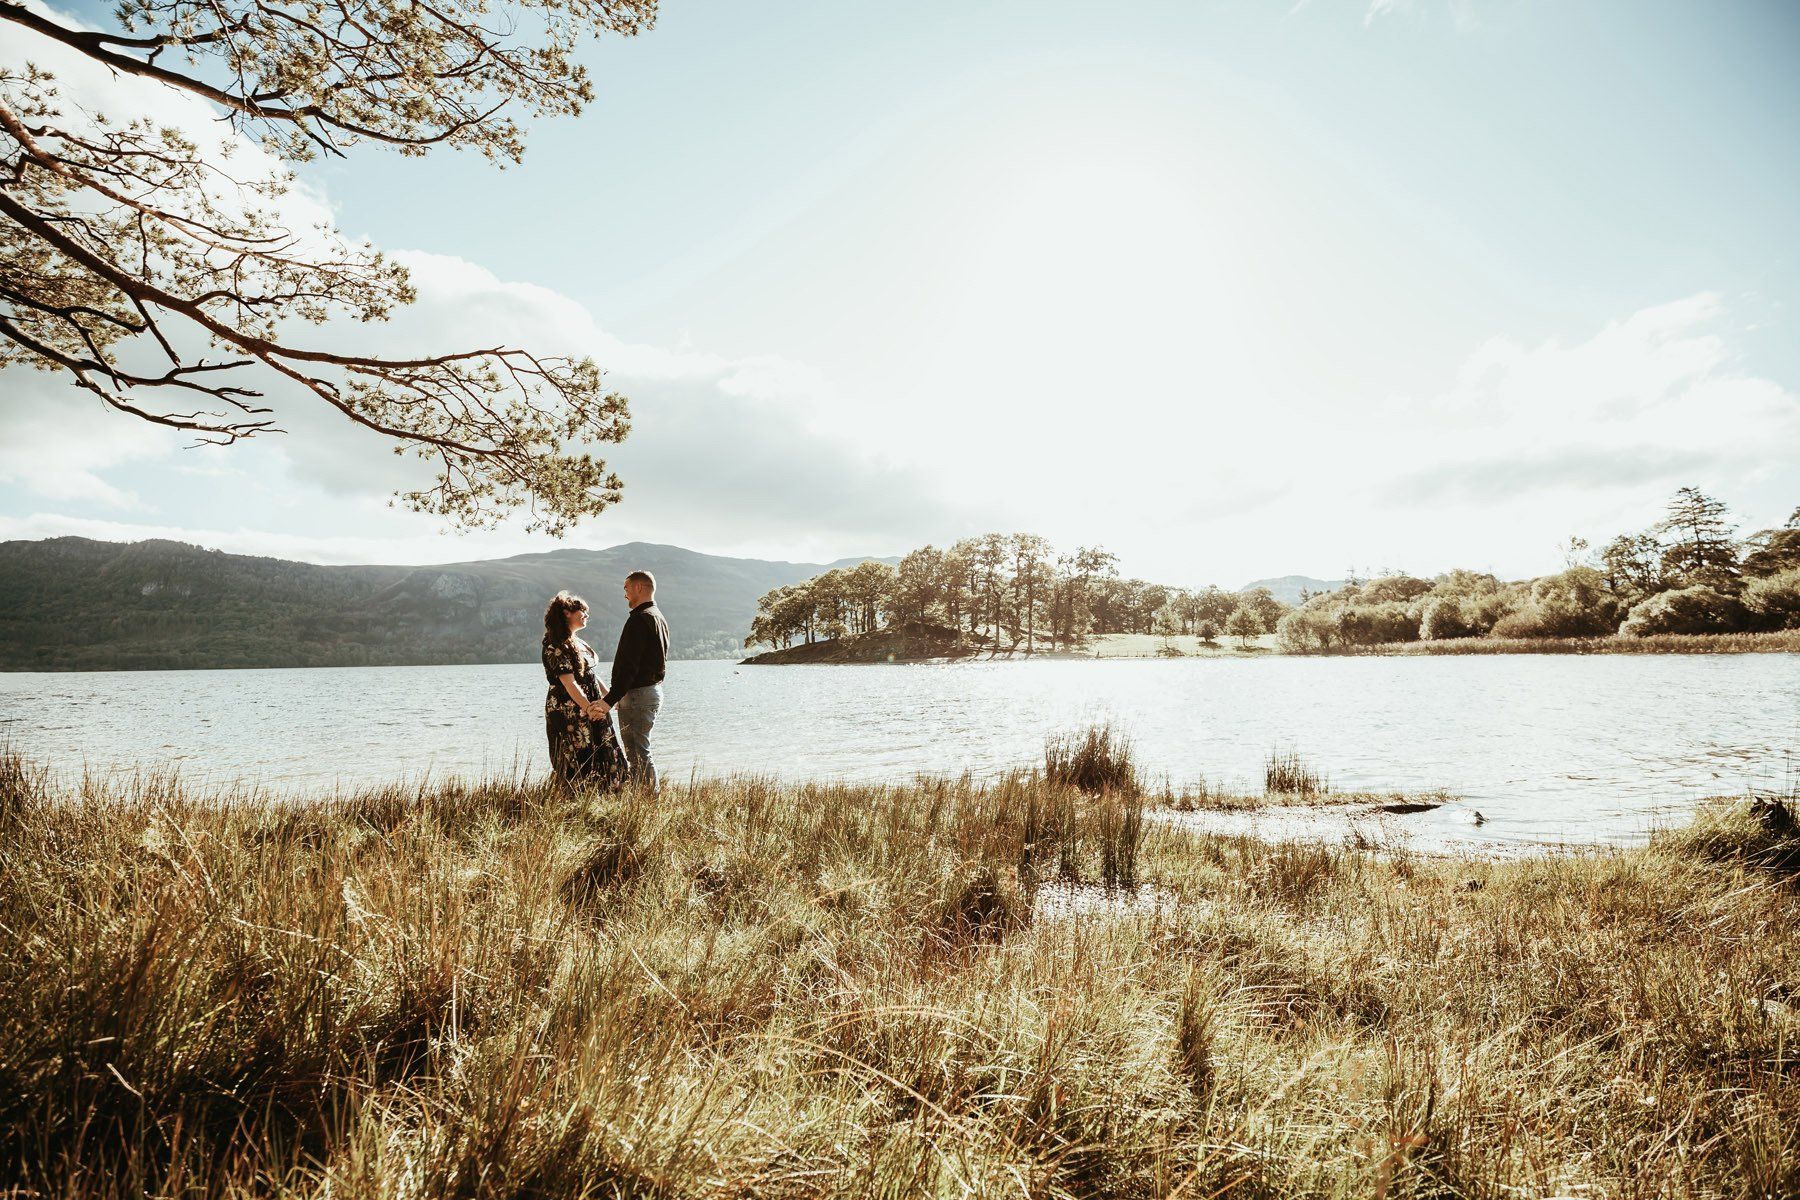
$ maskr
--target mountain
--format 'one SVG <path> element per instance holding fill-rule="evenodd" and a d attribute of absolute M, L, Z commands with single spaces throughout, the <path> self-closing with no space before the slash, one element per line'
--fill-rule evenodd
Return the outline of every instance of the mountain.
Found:
<path fill-rule="evenodd" d="M 1298 605 L 1301 601 L 1303 592 L 1310 594 L 1333 591 L 1345 586 L 1345 580 L 1329 581 L 1298 575 L 1291 575 L 1253 581 L 1239 589 L 1240 594 L 1261 587 L 1268 588 L 1275 598 L 1289 605 Z"/>
<path fill-rule="evenodd" d="M 620 584 L 630 569 L 648 569 L 658 579 L 658 601 L 670 620 L 672 658 L 737 657 L 762 593 L 862 559 L 810 564 L 718 557 L 667 545 L 632 543 L 599 550 L 568 548 L 501 559 L 430 566 L 326 565 L 225 553 L 175 541 L 108 542 L 67 537 L 0 543 L 0 670 L 144 669 L 380 665 L 536 661 L 546 600 L 560 588 L 575 591 L 592 605 L 589 640 L 606 660 L 626 611 Z"/>

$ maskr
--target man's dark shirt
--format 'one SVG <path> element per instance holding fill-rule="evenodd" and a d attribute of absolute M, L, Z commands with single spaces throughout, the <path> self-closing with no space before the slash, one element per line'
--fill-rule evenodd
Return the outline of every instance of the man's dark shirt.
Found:
<path fill-rule="evenodd" d="M 622 629 L 612 665 L 611 687 L 604 698 L 608 706 L 615 705 L 624 692 L 662 682 L 665 676 L 669 629 L 663 616 L 652 599 L 633 608 Z"/>

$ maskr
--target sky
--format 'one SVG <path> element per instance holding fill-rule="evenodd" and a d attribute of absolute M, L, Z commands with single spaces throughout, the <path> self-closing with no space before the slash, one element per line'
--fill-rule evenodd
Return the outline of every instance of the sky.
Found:
<path fill-rule="evenodd" d="M 633 404 L 630 439 L 602 452 L 625 479 L 624 503 L 577 528 L 562 545 L 669 542 L 708 552 L 807 561 L 893 553 L 991 530 L 1039 532 L 1060 547 L 1106 545 L 1127 573 L 1181 586 L 1398 568 L 1426 575 L 1461 565 L 1519 578 L 1561 568 L 1565 542 L 1647 527 L 1678 485 L 1719 494 L 1746 531 L 1779 523 L 1800 504 L 1800 18 L 1788 0 L 1228 0 L 1130 4 L 666 0 L 653 31 L 589 47 L 599 100 L 581 117 L 534 123 L 524 164 L 500 172 L 476 155 L 404 158 L 370 147 L 301 170 L 301 201 L 410 265 L 421 299 L 387 324 L 303 330 L 322 345 L 376 349 L 511 342 L 592 353 Z M 53 376 L 14 367 L 0 374 L 0 537 L 167 537 L 238 551 L 322 561 L 447 562 L 555 547 L 515 525 L 459 536 L 387 504 L 409 469 L 365 433 L 296 401 L 280 406 L 288 435 L 205 449 L 106 412 Z M 75 81 L 116 105 L 161 104 L 134 80 Z M 7 61 L 50 52 L 8 44 Z M 101 7 L 60 10 L 102 24 Z"/>

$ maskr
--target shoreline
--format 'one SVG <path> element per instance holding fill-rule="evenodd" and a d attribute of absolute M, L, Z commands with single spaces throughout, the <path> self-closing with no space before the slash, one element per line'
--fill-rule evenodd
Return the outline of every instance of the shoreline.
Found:
<path fill-rule="evenodd" d="M 903 665 L 1011 661 L 1113 661 L 1142 660 L 1521 655 L 1708 655 L 1800 652 L 1800 629 L 1756 633 L 1651 635 L 1646 637 L 1536 638 L 1510 639 L 1478 638 L 1386 643 L 1293 651 L 1281 649 L 1273 634 L 1262 635 L 1249 647 L 1202 643 L 1191 635 L 1096 635 L 1101 645 L 1080 650 L 1039 651 L 970 649 L 954 654 L 924 654 L 908 658 L 890 641 L 882 641 L 880 633 L 812 643 L 743 658 L 738 665 L 769 666 L 822 664 L 835 665 Z"/>

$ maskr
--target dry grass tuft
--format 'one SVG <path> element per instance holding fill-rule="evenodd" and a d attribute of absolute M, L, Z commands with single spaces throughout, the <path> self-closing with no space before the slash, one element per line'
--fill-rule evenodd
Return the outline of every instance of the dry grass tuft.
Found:
<path fill-rule="evenodd" d="M 1285 752 L 1271 751 L 1265 763 L 1265 790 L 1267 794 L 1307 797 L 1320 795 L 1328 790 L 1324 774 L 1309 767 L 1294 749 Z"/>
<path fill-rule="evenodd" d="M 1054 735 L 1045 742 L 1045 780 L 1054 787 L 1069 787 L 1094 796 L 1105 792 L 1134 793 L 1141 790 L 1133 761 L 1129 739 L 1115 731 L 1110 725 L 1096 725 L 1078 733 Z"/>

